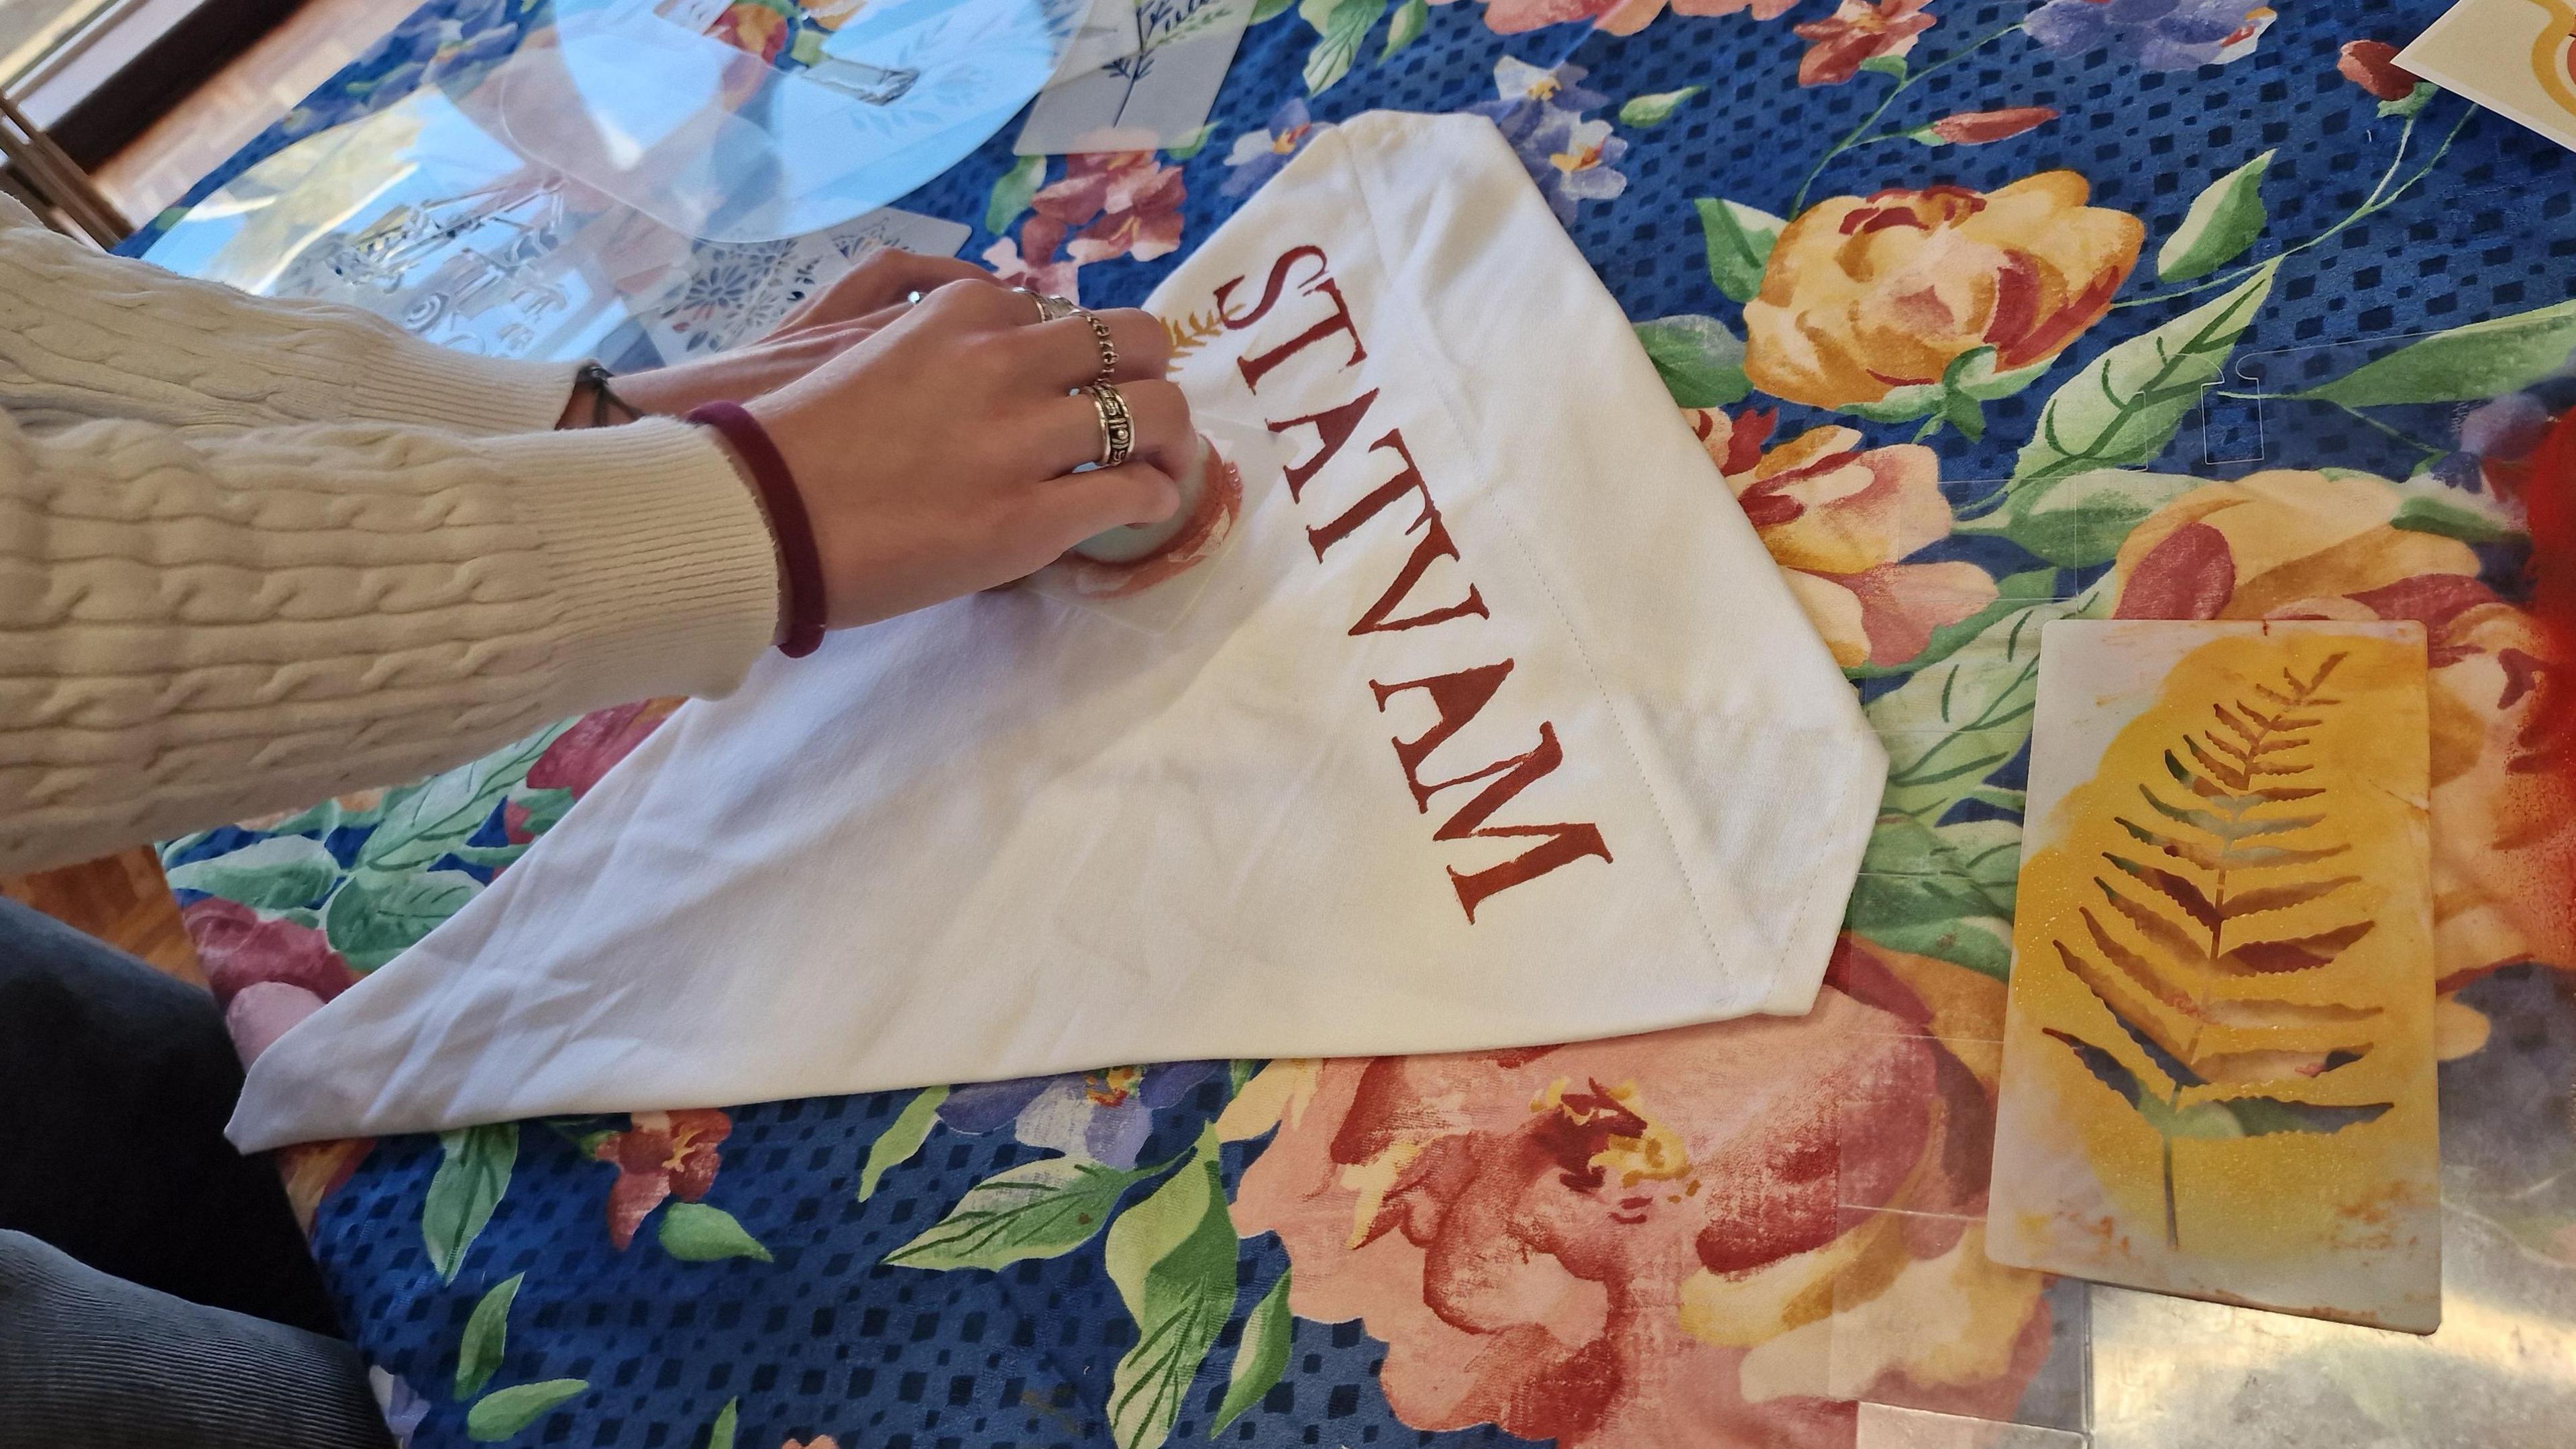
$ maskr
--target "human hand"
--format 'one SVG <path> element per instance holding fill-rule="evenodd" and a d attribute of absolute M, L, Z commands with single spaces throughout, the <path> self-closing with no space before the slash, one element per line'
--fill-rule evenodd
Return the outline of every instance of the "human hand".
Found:
<path fill-rule="evenodd" d="M 827 627 L 845 627 L 879 620 L 1023 577 L 1104 528 L 1163 521 L 1180 505 L 1175 476 L 1194 464 L 1198 444 L 1187 401 L 1164 376 L 1169 338 L 1153 316 L 1133 309 L 1102 311 L 1121 359 L 1113 378 L 1133 417 L 1136 444 L 1120 466 L 1072 472 L 1101 454 L 1099 415 L 1090 395 L 1068 391 L 1092 382 L 1100 370 L 1096 339 L 1081 315 L 1040 322 L 1030 297 L 983 280 L 952 281 L 800 378 L 747 404 L 781 453 L 811 519 L 825 582 Z"/>
<path fill-rule="evenodd" d="M 901 316 L 914 293 L 926 294 L 951 282 L 974 282 L 1006 291 L 991 273 L 971 262 L 888 249 L 875 254 L 798 307 L 760 340 L 704 358 L 617 377 L 612 388 L 618 400 L 640 414 L 678 416 L 708 401 L 742 402 L 791 383 Z M 558 427 L 583 427 L 593 423 L 591 400 L 585 390 L 570 401 Z"/>

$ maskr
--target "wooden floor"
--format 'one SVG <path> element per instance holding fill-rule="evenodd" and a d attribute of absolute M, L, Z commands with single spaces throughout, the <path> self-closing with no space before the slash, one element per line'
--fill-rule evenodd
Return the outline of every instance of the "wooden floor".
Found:
<path fill-rule="evenodd" d="M 94 178 L 131 223 L 139 226 L 184 195 L 190 187 L 394 27 L 423 0 L 307 0 L 293 16 L 157 122 L 135 142 L 96 171 Z"/>
<path fill-rule="evenodd" d="M 130 221 L 138 225 L 180 198 L 192 185 L 415 9 L 420 0 L 308 0 L 283 26 L 258 43 L 96 172 L 96 181 Z M 0 892 L 99 937 L 184 980 L 203 981 L 155 855 L 146 846 L 114 857 L 27 877 L 0 880 Z"/>

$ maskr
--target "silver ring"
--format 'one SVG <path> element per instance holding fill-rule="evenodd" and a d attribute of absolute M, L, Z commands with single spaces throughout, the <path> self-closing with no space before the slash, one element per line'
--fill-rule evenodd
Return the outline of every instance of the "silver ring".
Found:
<path fill-rule="evenodd" d="M 1099 368 L 1095 381 L 1105 383 L 1114 376 L 1121 357 L 1108 324 L 1094 312 L 1077 308 L 1073 315 L 1078 316 L 1089 325 L 1099 356 Z"/>
<path fill-rule="evenodd" d="M 1059 295 L 1040 293 L 1026 287 L 1013 287 L 1014 291 L 1031 299 L 1038 311 L 1038 319 L 1041 323 L 1061 319 L 1081 310 L 1077 302 Z"/>
<path fill-rule="evenodd" d="M 1134 424 L 1127 403 L 1116 387 L 1101 381 L 1081 389 L 1093 401 L 1100 430 L 1101 446 L 1095 462 L 1101 468 L 1117 467 L 1128 459 L 1134 446 Z"/>

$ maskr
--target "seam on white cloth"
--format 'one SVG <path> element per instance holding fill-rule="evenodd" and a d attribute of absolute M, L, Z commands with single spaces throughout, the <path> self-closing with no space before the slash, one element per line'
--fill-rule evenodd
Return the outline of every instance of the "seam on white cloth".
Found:
<path fill-rule="evenodd" d="M 1497 517 L 1524 559 L 1565 631 L 1584 674 L 1602 704 L 1643 791 L 1647 795 L 1711 959 L 1723 973 L 1732 967 L 1727 953 L 1719 947 L 1712 922 L 1679 844 L 1662 797 L 1630 738 L 1621 710 L 1603 685 L 1579 631 L 1563 607 L 1514 515 L 1510 500 L 1498 490 L 1489 490 L 1497 503 Z M 1394 276 L 1367 166 L 1354 163 L 1350 168 L 1380 275 L 1392 281 Z M 1453 362 L 1403 289 L 1390 286 L 1394 310 L 1420 350 L 1427 352 L 1446 367 Z M 1433 374 L 1435 395 L 1453 433 L 1471 457 L 1478 453 L 1471 441 L 1476 435 L 1462 423 L 1446 373 Z M 1764 969 L 1765 985 L 1776 985 L 1777 967 L 1775 962 Z M 1359 148 L 1344 140 L 1345 149 L 1356 155 Z M 1796 909 L 1802 919 L 1806 913 L 1804 898 Z"/>

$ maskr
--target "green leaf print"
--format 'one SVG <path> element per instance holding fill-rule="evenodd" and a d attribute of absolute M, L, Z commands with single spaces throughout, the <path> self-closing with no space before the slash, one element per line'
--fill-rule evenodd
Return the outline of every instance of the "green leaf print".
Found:
<path fill-rule="evenodd" d="M 462 871 L 443 870 L 416 874 L 388 875 L 376 872 L 356 872 L 332 895 L 323 912 L 323 927 L 331 945 L 358 971 L 371 971 L 389 962 L 455 913 L 483 887 Z"/>
<path fill-rule="evenodd" d="M 1347 74 L 1367 33 L 1385 12 L 1391 0 L 1299 0 L 1299 13 L 1320 36 L 1305 62 L 1303 78 L 1309 94 L 1321 94 Z"/>
<path fill-rule="evenodd" d="M 1230 1367 L 1228 1387 L 1207 1435 L 1212 1440 L 1258 1401 L 1278 1382 L 1288 1362 L 1294 1321 L 1289 1308 L 1291 1274 L 1285 1270 L 1251 1311 Z"/>
<path fill-rule="evenodd" d="M 1740 303 L 1751 301 L 1759 292 L 1768 258 L 1786 224 L 1785 220 L 1742 204 L 1713 198 L 1696 198 L 1693 203 L 1702 224 L 1708 273 L 1713 284 L 1730 300 Z"/>
<path fill-rule="evenodd" d="M 1119 1449 L 1157 1449 L 1165 1443 L 1190 1384 L 1233 1310 L 1238 1242 L 1219 1178 L 1219 1146 L 1212 1126 L 1203 1131 L 1190 1161 L 1151 1195 L 1121 1215 L 1109 1233 L 1104 1252 L 1106 1270 L 1138 1327 L 1138 1339 L 1113 1369 L 1108 1407 L 1112 1436 Z"/>
<path fill-rule="evenodd" d="M 2007 537 L 2035 556 L 2065 567 L 2086 567 L 2110 561 L 2132 530 L 2166 503 L 2203 484 L 2204 480 L 2186 475 L 2123 469 L 2097 469 L 2071 475 L 2046 488 L 2007 491 L 2000 508 L 1953 526 L 1957 534 Z"/>
<path fill-rule="evenodd" d="M 167 872 L 170 887 L 200 891 L 258 909 L 281 909 L 306 906 L 322 897 L 339 873 L 338 863 L 321 841 L 291 834 L 267 838 L 226 854 L 177 866 Z"/>
<path fill-rule="evenodd" d="M 1678 90 L 1638 95 L 1623 103 L 1617 114 L 1620 124 L 1641 129 L 1654 127 L 1668 119 L 1685 102 L 1703 90 L 1701 86 L 1689 86 Z"/>
<path fill-rule="evenodd" d="M 1982 440 L 1984 425 L 1981 403 L 2022 391 L 2048 369 L 2046 361 L 2006 372 L 1995 371 L 1998 353 L 1993 346 L 1978 346 L 1951 360 L 1936 383 L 1895 387 L 1884 398 L 1871 402 L 1848 402 L 1836 410 L 1881 422 L 1900 422 L 1936 415 L 1974 441 Z"/>
<path fill-rule="evenodd" d="M 2389 522 L 2393 528 L 2442 536 L 2473 544 L 2505 542 L 2525 536 L 2525 531 L 2515 520 L 2484 500 L 2445 487 L 2404 497 Z"/>
<path fill-rule="evenodd" d="M 2010 821 L 1978 820 L 1930 827 L 1911 815 L 1882 816 L 1865 852 L 1846 921 L 1853 931 L 1881 945 L 1958 964 L 2002 980 L 2009 973 L 2010 926 L 2018 868 L 2020 827 Z"/>
<path fill-rule="evenodd" d="M 527 770 L 572 722 L 566 720 L 487 756 L 386 795 L 381 820 L 360 848 L 352 868 L 391 872 L 426 867 L 477 831 L 509 788 L 523 783 Z"/>
<path fill-rule="evenodd" d="M 461 1402 L 471 1399 L 483 1389 L 502 1362 L 506 1348 L 506 1318 L 525 1276 L 517 1273 L 486 1292 L 473 1309 L 462 1332 L 452 1397 Z"/>
<path fill-rule="evenodd" d="M 2041 601 L 1998 618 L 1940 665 L 1924 669 L 1864 708 L 1888 749 L 1891 771 L 1881 810 L 1932 823 L 1982 785 L 1986 776 L 2015 758 L 2028 738 L 2034 705 L 2042 627 L 2057 617 L 2095 617 L 2107 604 L 2106 591 L 2098 584 L 2078 598 Z"/>
<path fill-rule="evenodd" d="M 1164 149 L 1164 155 L 1167 160 L 1178 162 L 1186 161 L 1196 156 L 1214 136 L 1216 128 L 1215 123 L 1207 123 L 1190 132 L 1181 142 Z"/>
<path fill-rule="evenodd" d="M 1161 1170 L 1160 1166 L 1123 1170 L 1062 1155 L 1011 1168 L 972 1187 L 941 1221 L 889 1253 L 883 1261 L 894 1266 L 942 1270 L 962 1268 L 996 1269 L 1025 1259 L 1056 1257 L 1088 1241 L 1103 1229 L 1125 1188 Z"/>
<path fill-rule="evenodd" d="M 1428 23 L 1428 0 L 1401 0 L 1390 23 L 1387 36 L 1378 58 L 1381 62 L 1390 58 L 1419 38 Z"/>
<path fill-rule="evenodd" d="M 565 1402 L 588 1391 L 587 1380 L 560 1379 L 513 1386 L 496 1391 L 476 1402 L 467 1414 L 467 1436 L 477 1443 L 491 1443 L 510 1439 Z"/>
<path fill-rule="evenodd" d="M 562 788 L 531 789 L 522 787 L 509 792 L 508 798 L 519 805 L 525 813 L 522 825 L 532 839 L 540 838 L 558 823 L 575 803 L 572 791 Z"/>
<path fill-rule="evenodd" d="M 1257 0 L 1247 25 L 1257 25 L 1277 17 L 1296 5 L 1299 0 Z"/>
<path fill-rule="evenodd" d="M 1042 155 L 1022 156 L 995 181 L 990 191 L 983 219 L 984 229 L 994 236 L 1002 236 L 1026 209 L 1044 180 L 1046 157 Z"/>
<path fill-rule="evenodd" d="M 2057 389 L 2044 407 L 2034 437 L 2020 451 L 2010 485 L 2017 489 L 2047 483 L 2095 469 L 2148 463 L 2166 448 L 2184 418 L 2197 406 L 2203 389 L 2219 380 L 2227 356 L 2268 297 L 2278 263 L 2268 261 L 2219 297 L 2154 329 L 2112 346 Z"/>
<path fill-rule="evenodd" d="M 728 1212 L 704 1203 L 672 1202 L 660 1215 L 657 1239 L 666 1253 L 681 1261 L 704 1262 L 745 1256 L 763 1262 L 773 1261 L 772 1254 Z"/>
<path fill-rule="evenodd" d="M 2565 366 L 2576 347 L 2576 300 L 2532 311 L 2458 327 L 2424 337 L 2329 382 L 2288 396 L 2327 402 L 2353 408 L 2397 404 L 2483 400 L 2521 389 Z"/>
<path fill-rule="evenodd" d="M 442 1281 L 452 1282 L 466 1254 L 506 1192 L 519 1148 L 516 1123 L 503 1123 L 440 1133 L 442 1158 L 423 1199 L 421 1226 L 425 1248 Z"/>
<path fill-rule="evenodd" d="M 738 1397 L 728 1399 L 710 1426 L 706 1449 L 734 1449 L 737 1436 L 739 1401 Z"/>
<path fill-rule="evenodd" d="M 2376 108 L 2376 115 L 2386 118 L 2413 118 L 2439 91 L 2434 82 L 2418 80 L 2406 96 L 2382 102 Z"/>
<path fill-rule="evenodd" d="M 2157 253 L 2157 276 L 2164 281 L 2182 281 L 2201 277 L 2236 259 L 2258 239 L 2268 221 L 2259 188 L 2275 152 L 2267 150 L 2204 189 L 2190 206 L 2182 223 Z"/>
<path fill-rule="evenodd" d="M 1743 370 L 1744 342 L 1714 318 L 1684 314 L 1633 324 L 1633 329 L 1678 407 L 1713 407 L 1742 400 L 1751 390 Z"/>
<path fill-rule="evenodd" d="M 875 1192 L 885 1172 L 915 1156 L 937 1123 L 936 1110 L 946 1099 L 951 1088 L 936 1085 L 920 1092 L 902 1108 L 891 1125 L 872 1142 L 862 1170 L 857 1196 L 862 1203 Z"/>

